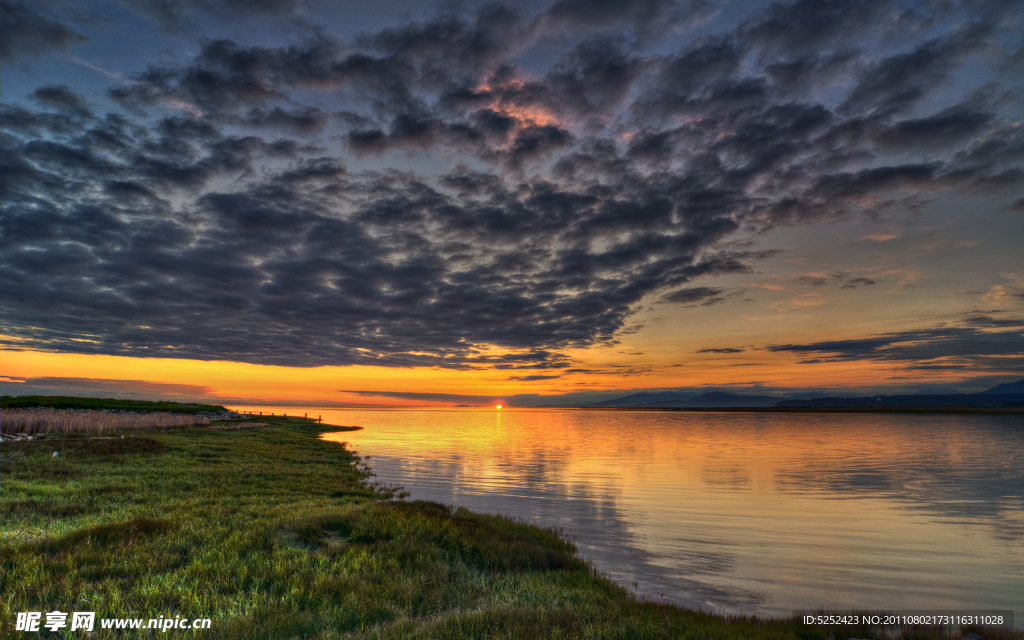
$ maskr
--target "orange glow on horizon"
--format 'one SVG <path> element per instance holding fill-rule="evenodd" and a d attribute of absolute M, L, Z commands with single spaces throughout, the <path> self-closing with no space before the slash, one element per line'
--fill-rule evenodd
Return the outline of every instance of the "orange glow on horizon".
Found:
<path fill-rule="evenodd" d="M 221 404 L 272 404 L 351 407 L 450 407 L 460 404 L 486 404 L 490 398 L 521 394 L 552 395 L 583 391 L 621 391 L 623 395 L 642 389 L 663 389 L 681 387 L 713 387 L 743 393 L 748 380 L 758 380 L 766 388 L 836 388 L 867 387 L 891 383 L 900 373 L 889 364 L 860 360 L 797 365 L 791 355 L 753 350 L 737 356 L 696 356 L 671 364 L 643 356 L 623 360 L 636 370 L 631 375 L 609 366 L 596 350 L 575 354 L 580 367 L 597 373 L 567 373 L 549 380 L 516 381 L 507 370 L 488 368 L 463 370 L 423 367 L 406 369 L 362 366 L 301 368 L 231 362 L 52 353 L 33 351 L 3 351 L 3 384 L 5 394 L 16 395 L 23 379 L 36 384 L 71 385 L 62 395 L 76 395 L 74 384 L 93 381 L 94 389 L 88 395 L 161 398 L 184 401 L 200 400 Z M 923 377 L 927 382 L 958 381 L 956 372 Z M 509 403 L 490 400 L 498 410 Z"/>

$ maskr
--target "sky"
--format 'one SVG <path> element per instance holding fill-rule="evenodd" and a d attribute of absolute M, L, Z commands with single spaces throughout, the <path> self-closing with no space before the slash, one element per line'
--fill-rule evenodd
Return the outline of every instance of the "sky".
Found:
<path fill-rule="evenodd" d="M 494 3 L 291 0 L 97 0 L 93 2 L 0 0 L 0 389 L 9 396 L 35 393 L 323 406 L 410 406 L 580 404 L 643 390 L 681 389 L 824 394 L 978 391 L 1019 378 L 1024 370 L 1024 15 L 1011 0 L 582 1 Z"/>

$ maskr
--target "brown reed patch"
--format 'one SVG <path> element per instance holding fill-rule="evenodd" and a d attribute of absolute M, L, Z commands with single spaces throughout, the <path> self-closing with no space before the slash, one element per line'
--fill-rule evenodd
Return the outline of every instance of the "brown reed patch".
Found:
<path fill-rule="evenodd" d="M 58 410 L 46 408 L 34 408 L 32 409 L 6 409 L 0 412 L 0 433 L 7 434 L 24 433 L 30 435 L 61 433 L 80 433 L 84 432 L 101 434 L 110 431 L 149 429 L 169 429 L 187 427 L 206 426 L 210 424 L 209 419 L 186 414 L 156 413 L 128 413 L 89 410 L 81 411 Z"/>

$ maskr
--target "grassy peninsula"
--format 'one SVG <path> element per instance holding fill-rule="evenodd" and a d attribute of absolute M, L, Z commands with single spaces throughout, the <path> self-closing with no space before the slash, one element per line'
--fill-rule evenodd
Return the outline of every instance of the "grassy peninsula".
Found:
<path fill-rule="evenodd" d="M 207 427 L 95 436 L 70 435 L 3 444 L 0 454 L 0 637 L 28 637 L 14 630 L 18 611 L 94 611 L 97 618 L 212 618 L 209 630 L 132 630 L 130 637 L 281 638 L 586 638 L 661 639 L 826 638 L 823 629 L 798 627 L 789 622 L 728 619 L 662 604 L 637 602 L 575 557 L 572 545 L 551 531 L 433 503 L 393 500 L 393 489 L 376 486 L 358 455 L 341 445 L 318 440 L 319 433 L 354 428 L 316 424 L 294 418 L 264 417 L 265 427 L 249 428 L 215 421 Z M 843 629 L 838 637 L 870 637 L 866 629 Z M 96 629 L 89 637 L 104 638 L 127 633 Z"/>

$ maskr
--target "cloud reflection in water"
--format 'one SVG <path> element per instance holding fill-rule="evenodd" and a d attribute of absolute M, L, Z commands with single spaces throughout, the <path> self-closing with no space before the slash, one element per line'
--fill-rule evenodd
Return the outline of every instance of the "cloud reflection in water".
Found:
<path fill-rule="evenodd" d="M 1000 608 L 1020 611 L 1020 604 L 1008 596 L 1024 588 L 1021 557 L 1024 526 L 1024 437 L 1016 417 L 968 416 L 816 415 L 569 411 L 505 411 L 496 419 L 492 412 L 455 411 L 339 412 L 338 424 L 362 424 L 364 431 L 340 434 L 367 455 L 379 480 L 404 486 L 413 497 L 516 517 L 566 531 L 602 572 L 645 597 L 733 613 L 788 615 L 793 609 L 823 606 L 847 608 Z"/>

